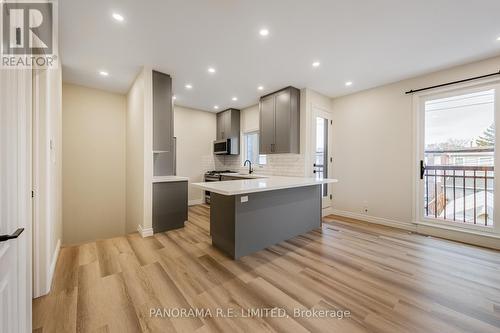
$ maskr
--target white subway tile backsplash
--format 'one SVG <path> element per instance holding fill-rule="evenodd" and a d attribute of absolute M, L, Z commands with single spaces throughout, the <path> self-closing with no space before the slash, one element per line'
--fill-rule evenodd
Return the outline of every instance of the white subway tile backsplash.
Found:
<path fill-rule="evenodd" d="M 254 172 L 258 174 L 269 175 L 303 177 L 305 174 L 305 166 L 304 155 L 298 154 L 274 154 L 272 155 L 267 155 L 267 164 L 262 166 L 254 165 Z M 246 171 L 248 167 L 243 167 L 243 159 L 241 155 L 234 156 L 228 155 L 206 155 L 201 158 L 202 167 L 205 171 L 214 170 L 230 170 L 240 172 Z"/>
<path fill-rule="evenodd" d="M 303 177 L 305 174 L 305 163 L 303 155 L 295 154 L 275 154 L 271 155 L 267 155 L 267 164 L 260 166 L 254 166 L 254 172 L 260 174 L 269 175 L 290 176 Z M 215 170 L 225 170 L 225 169 L 237 171 L 244 171 L 248 168 L 243 166 L 242 156 L 232 156 L 229 155 L 225 156 L 215 156 L 214 161 Z"/>

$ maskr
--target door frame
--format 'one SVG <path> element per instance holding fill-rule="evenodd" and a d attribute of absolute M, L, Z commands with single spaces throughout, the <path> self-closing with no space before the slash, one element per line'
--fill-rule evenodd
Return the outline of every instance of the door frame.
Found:
<path fill-rule="evenodd" d="M 329 158 L 327 168 L 327 177 L 331 177 L 333 169 L 333 116 L 329 109 L 318 105 L 312 104 L 312 115 L 310 132 L 311 140 L 309 153 L 311 158 L 305 160 L 310 160 L 312 165 L 313 157 L 315 153 L 316 143 L 316 118 L 319 117 L 323 118 L 328 119 L 328 127 L 327 150 L 327 154 Z M 322 208 L 323 214 L 326 214 L 328 209 L 329 211 L 332 207 L 333 201 L 333 184 L 329 183 L 331 184 L 327 184 L 328 194 L 329 194 L 326 198 L 322 196 Z M 310 170 L 309 176 L 314 177 L 313 170 L 313 166 L 305 169 Z"/>
<path fill-rule="evenodd" d="M 413 223 L 419 225 L 446 228 L 451 228 L 471 233 L 500 234 L 500 223 L 497 218 L 500 214 L 500 198 L 498 194 L 494 198 L 494 204 L 496 208 L 494 211 L 494 224 L 493 228 L 487 228 L 476 225 L 472 225 L 439 219 L 425 217 L 423 213 L 424 205 L 424 181 L 420 179 L 420 160 L 424 159 L 425 121 L 425 116 L 424 107 L 427 100 L 450 97 L 457 94 L 466 93 L 488 89 L 495 89 L 495 108 L 494 115 L 495 125 L 500 118 L 500 78 L 489 78 L 482 80 L 433 89 L 414 94 L 412 97 L 413 113 L 413 145 L 414 149 L 413 160 L 413 188 L 412 193 Z M 500 181 L 495 169 L 494 192 L 500 191 Z M 500 164 L 500 154 L 495 149 L 494 163 L 497 169 Z M 496 135 L 495 142 L 496 147 L 500 147 L 500 135 Z"/>
<path fill-rule="evenodd" d="M 31 193 L 32 183 L 32 84 L 31 70 L 4 69 L 0 74 L 8 77 L 8 84 L 2 86 L 1 96 L 10 96 L 0 101 L 1 108 L 5 108 L 2 112 L 7 108 L 17 110 L 17 129 L 15 141 L 18 145 L 17 165 L 18 169 L 17 178 L 17 196 L 11 199 L 15 207 L 17 219 L 16 224 L 18 228 L 24 228 L 24 232 L 16 239 L 8 240 L 4 248 L 15 247 L 17 251 L 17 264 L 6 268 L 12 270 L 16 270 L 15 274 L 17 279 L 14 293 L 17 299 L 17 308 L 15 312 L 18 318 L 9 318 L 16 322 L 15 329 L 20 332 L 32 332 L 32 326 L 32 209 Z M 15 230 L 6 230 L 7 234 Z"/>
<path fill-rule="evenodd" d="M 40 182 L 43 178 L 40 172 L 45 169 L 41 167 L 41 156 L 43 153 L 40 149 L 40 137 L 42 129 L 41 123 L 44 123 L 44 119 L 41 119 L 44 106 L 41 105 L 41 85 L 46 83 L 41 82 L 41 78 L 43 69 L 34 69 L 32 72 L 32 145 L 31 153 L 32 159 L 32 189 L 33 193 L 32 198 L 32 223 L 33 221 L 32 238 L 33 288 L 33 298 L 47 294 L 45 283 L 44 265 L 42 258 L 46 257 L 46 251 L 43 247 L 44 243 L 41 236 L 44 226 L 41 224 L 46 221 L 41 216 L 40 208 L 42 203 L 40 201 Z M 42 88 L 46 89 L 46 85 Z"/>

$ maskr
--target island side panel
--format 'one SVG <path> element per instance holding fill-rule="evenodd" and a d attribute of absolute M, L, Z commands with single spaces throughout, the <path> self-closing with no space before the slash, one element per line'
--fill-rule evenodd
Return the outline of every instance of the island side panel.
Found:
<path fill-rule="evenodd" d="M 234 258 L 235 254 L 235 196 L 227 196 L 211 192 L 210 213 L 210 234 L 212 238 L 212 245 Z"/>
<path fill-rule="evenodd" d="M 321 227 L 321 185 L 314 185 L 280 190 L 267 191 L 241 195 L 236 195 L 235 206 L 236 221 L 235 240 L 235 249 L 234 258 L 238 258 L 310 231 Z M 248 202 L 241 202 L 241 197 L 248 196 Z"/>

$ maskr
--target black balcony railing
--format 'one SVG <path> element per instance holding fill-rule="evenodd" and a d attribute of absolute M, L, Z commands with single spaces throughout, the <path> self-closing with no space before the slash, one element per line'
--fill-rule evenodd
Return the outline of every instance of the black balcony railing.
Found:
<path fill-rule="evenodd" d="M 424 174 L 425 216 L 469 224 L 478 224 L 486 226 L 493 226 L 493 212 L 494 166 L 440 166 L 426 166 Z"/>

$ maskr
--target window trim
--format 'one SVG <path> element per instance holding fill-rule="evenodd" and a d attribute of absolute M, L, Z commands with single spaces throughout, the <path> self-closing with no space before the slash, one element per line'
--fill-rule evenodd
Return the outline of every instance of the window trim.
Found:
<path fill-rule="evenodd" d="M 423 137 L 420 131 L 424 118 L 422 111 L 426 100 L 437 98 L 443 98 L 457 94 L 477 91 L 485 89 L 495 89 L 495 101 L 500 101 L 500 78 L 494 78 L 461 84 L 449 87 L 438 88 L 423 92 L 413 94 L 412 98 L 413 124 L 413 171 L 412 220 L 415 225 L 430 226 L 436 228 L 441 228 L 445 229 L 450 228 L 473 234 L 477 232 L 494 235 L 500 235 L 500 223 L 495 222 L 492 228 L 482 226 L 466 224 L 461 224 L 440 219 L 429 219 L 424 217 L 422 213 L 423 201 L 423 195 L 421 187 L 419 183 L 420 179 L 420 170 L 418 165 L 423 149 Z M 495 196 L 495 203 L 494 222 L 500 212 L 496 211 L 500 205 L 500 200 L 499 196 Z M 497 123 L 497 115 L 500 114 L 500 103 L 495 103 L 495 123 Z M 495 192 L 500 191 L 500 177 L 495 177 Z M 500 165 L 500 153 L 495 152 L 494 165 Z M 500 143 L 500 136 L 497 136 L 497 143 Z"/>
<path fill-rule="evenodd" d="M 256 134 L 260 137 L 260 130 L 258 129 L 252 129 L 254 130 L 250 130 L 242 132 L 242 146 L 243 156 L 243 160 L 242 162 L 248 159 L 247 150 L 247 144 L 246 135 Z M 260 156 L 266 156 L 266 161 L 267 163 L 267 158 L 266 154 L 260 154 L 260 150 L 259 148 L 258 160 L 257 162 L 252 164 L 259 166 L 263 166 L 267 164 L 268 163 L 262 164 L 260 162 Z"/>

